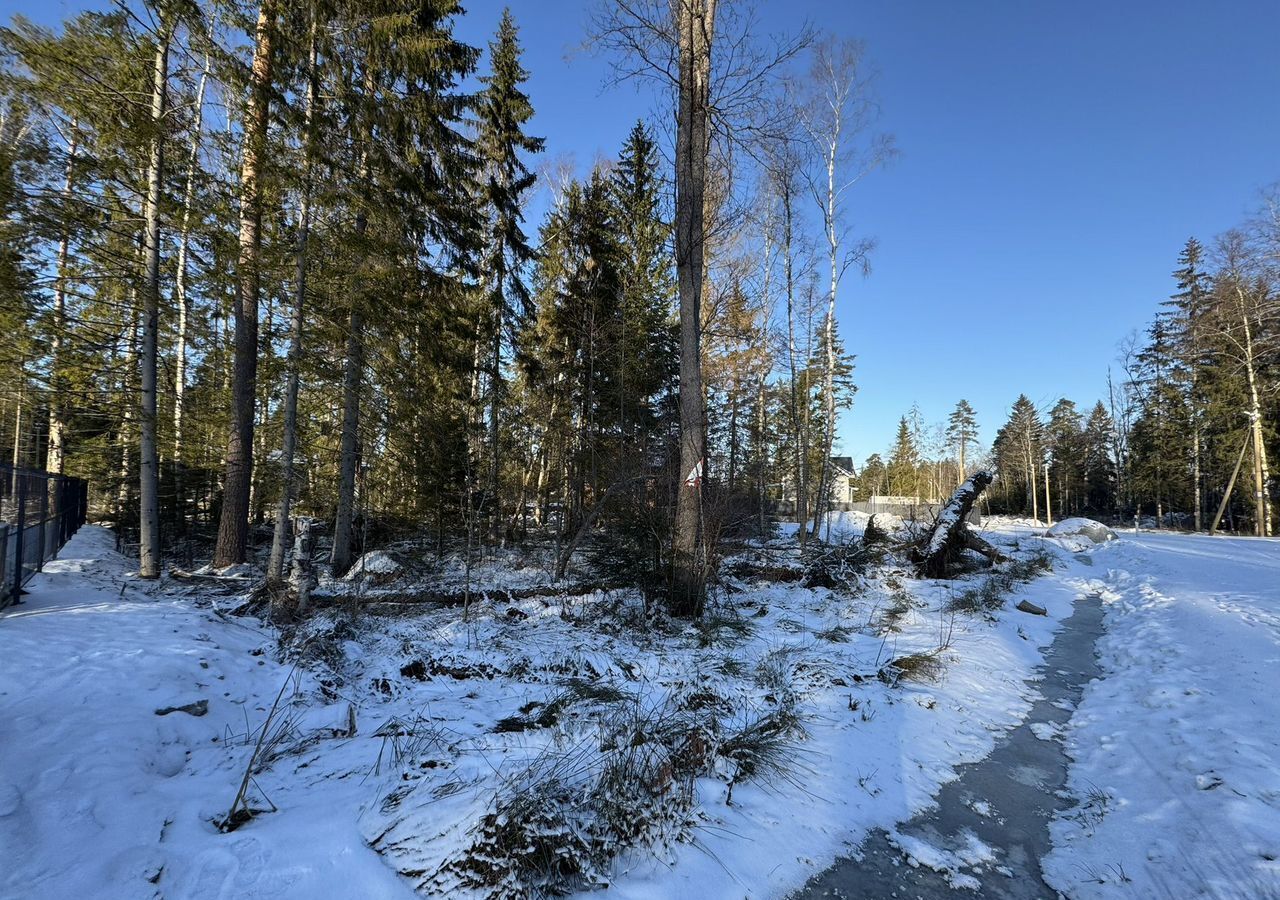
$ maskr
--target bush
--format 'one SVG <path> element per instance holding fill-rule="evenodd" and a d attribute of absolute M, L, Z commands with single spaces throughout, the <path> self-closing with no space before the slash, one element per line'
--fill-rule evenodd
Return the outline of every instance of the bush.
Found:
<path fill-rule="evenodd" d="M 781 702 L 763 711 L 736 709 L 728 699 L 700 689 L 646 710 L 635 702 L 612 706 L 595 729 L 564 749 L 562 744 L 548 747 L 502 784 L 489 802 L 448 800 L 465 825 L 440 827 L 441 790 L 415 798 L 416 783 L 401 784 L 384 799 L 377 812 L 394 820 L 374 822 L 370 844 L 394 859 L 422 893 L 497 898 L 559 895 L 607 885 L 612 859 L 629 848 L 668 848 L 673 841 L 688 839 L 695 824 L 696 779 L 717 774 L 732 786 L 754 779 L 791 778 L 803 727 L 790 702 Z M 448 840 L 431 837 L 448 832 Z"/>

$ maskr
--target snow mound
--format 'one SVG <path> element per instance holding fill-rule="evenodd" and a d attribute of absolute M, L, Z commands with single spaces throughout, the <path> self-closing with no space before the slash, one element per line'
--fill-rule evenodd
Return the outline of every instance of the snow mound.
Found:
<path fill-rule="evenodd" d="M 400 573 L 401 569 L 400 564 L 384 551 L 376 550 L 367 553 L 360 557 L 344 578 L 349 581 L 359 579 L 366 576 L 379 576 L 379 580 L 386 580 Z"/>
<path fill-rule="evenodd" d="M 1087 518 L 1077 517 L 1063 520 L 1047 530 L 1045 534 L 1049 537 L 1069 537 L 1086 539 L 1093 544 L 1100 544 L 1114 540 L 1118 537 L 1111 529 L 1099 522 Z"/>

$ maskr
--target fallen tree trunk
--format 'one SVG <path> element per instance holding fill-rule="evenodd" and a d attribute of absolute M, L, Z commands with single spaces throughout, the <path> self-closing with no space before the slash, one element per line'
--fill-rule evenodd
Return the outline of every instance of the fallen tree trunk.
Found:
<path fill-rule="evenodd" d="M 921 575 L 932 578 L 944 577 L 963 549 L 973 549 L 994 560 L 999 558 L 999 553 L 989 544 L 967 530 L 966 521 L 982 492 L 992 483 L 994 476 L 991 472 L 979 471 L 958 487 L 941 511 L 913 554 Z"/>
<path fill-rule="evenodd" d="M 500 588 L 482 589 L 477 587 L 470 590 L 470 602 L 466 590 L 394 590 L 367 593 L 359 596 L 357 603 L 363 607 L 379 605 L 426 605 L 442 607 L 462 606 L 469 602 L 512 603 L 522 600 L 580 597 L 600 591 L 615 589 L 624 585 L 604 580 L 596 582 L 566 585 L 556 584 L 514 589 Z M 310 600 L 314 607 L 325 607 L 352 603 L 354 596 L 347 594 L 324 595 L 312 593 Z"/>

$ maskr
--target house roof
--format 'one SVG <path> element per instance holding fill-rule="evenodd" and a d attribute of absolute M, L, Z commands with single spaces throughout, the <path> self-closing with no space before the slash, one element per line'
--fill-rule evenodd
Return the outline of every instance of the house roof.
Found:
<path fill-rule="evenodd" d="M 830 458 L 833 465 L 844 470 L 852 475 L 855 473 L 853 458 L 850 456 L 834 456 Z"/>

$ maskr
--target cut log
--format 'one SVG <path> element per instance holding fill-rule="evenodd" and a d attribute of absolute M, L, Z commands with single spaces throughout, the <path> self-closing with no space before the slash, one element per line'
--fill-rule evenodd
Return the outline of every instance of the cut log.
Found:
<path fill-rule="evenodd" d="M 991 472 L 981 471 L 976 473 L 959 486 L 945 505 L 915 551 L 914 555 L 921 575 L 932 578 L 944 577 L 949 567 L 958 557 L 962 550 L 971 547 L 971 538 L 988 547 L 988 551 L 978 550 L 991 558 L 999 552 L 967 531 L 966 521 L 980 495 L 992 482 L 994 477 Z"/>
<path fill-rule="evenodd" d="M 1017 604 L 1016 609 L 1025 613 L 1043 616 L 1047 616 L 1047 611 L 1045 608 L 1032 603 L 1026 600 L 1022 600 Z"/>

